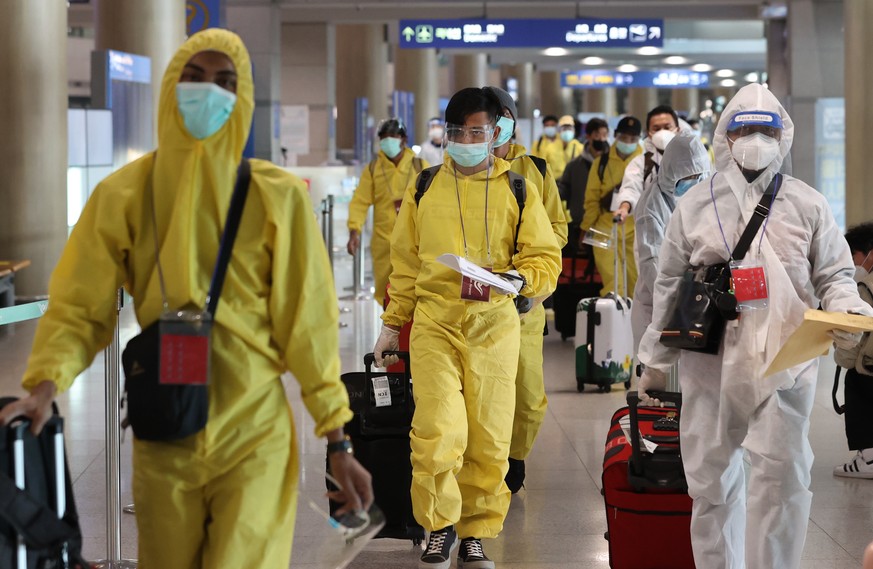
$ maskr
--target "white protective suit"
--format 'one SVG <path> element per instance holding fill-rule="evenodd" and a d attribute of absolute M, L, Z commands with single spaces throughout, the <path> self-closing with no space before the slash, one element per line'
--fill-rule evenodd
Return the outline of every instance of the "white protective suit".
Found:
<path fill-rule="evenodd" d="M 656 186 L 642 194 L 635 209 L 635 254 L 637 259 L 638 275 L 635 288 L 631 315 L 635 349 L 639 346 L 643 334 L 651 322 L 654 284 L 658 273 L 658 256 L 664 237 L 664 232 L 679 199 L 675 195 L 676 184 L 684 178 L 697 175 L 709 177 L 712 165 L 708 152 L 698 137 L 691 135 L 679 135 L 669 143 L 662 158 Z M 695 188 L 689 191 L 700 191 Z"/>
<path fill-rule="evenodd" d="M 681 420 L 681 441 L 685 471 L 693 503 L 691 527 L 695 564 L 705 569 L 799 569 L 811 504 L 810 473 L 813 457 L 807 436 L 818 365 L 817 359 L 764 378 L 764 370 L 802 320 L 804 311 L 822 304 L 825 310 L 873 315 L 873 309 L 859 298 L 853 278 L 854 270 L 851 254 L 823 195 L 799 180 L 786 175 L 762 233 L 760 229 L 746 257 L 764 264 L 769 280 L 770 306 L 768 310 L 750 312 L 728 324 L 719 355 L 681 352 L 680 381 L 684 402 Z M 680 358 L 680 351 L 662 346 L 658 340 L 684 272 L 690 267 L 722 262 L 728 257 L 725 241 L 733 249 L 766 188 L 788 154 L 794 134 L 793 122 L 777 99 L 759 83 L 742 88 L 724 110 L 713 139 L 718 173 L 681 199 L 669 223 L 660 253 L 652 322 L 641 341 L 639 357 L 644 364 L 664 373 Z M 762 110 L 780 114 L 784 124 L 779 155 L 752 183 L 747 183 L 729 150 L 725 128 L 737 111 Z M 743 449 L 748 450 L 751 462 L 747 499 L 743 463 Z M 709 188 L 715 199 L 725 238 L 721 234 Z"/>
<path fill-rule="evenodd" d="M 614 195 L 611 207 L 612 211 L 616 211 L 625 200 L 631 205 L 630 213 L 636 216 L 636 211 L 639 206 L 638 201 L 645 192 L 657 185 L 658 172 L 664 155 L 657 150 L 652 141 L 652 136 L 647 136 L 643 141 L 644 152 L 633 159 L 626 167 L 621 187 Z M 679 119 L 679 131 L 675 134 L 690 134 L 694 132 L 685 120 Z M 646 154 L 651 154 L 651 159 L 655 165 L 646 177 L 645 172 Z"/>

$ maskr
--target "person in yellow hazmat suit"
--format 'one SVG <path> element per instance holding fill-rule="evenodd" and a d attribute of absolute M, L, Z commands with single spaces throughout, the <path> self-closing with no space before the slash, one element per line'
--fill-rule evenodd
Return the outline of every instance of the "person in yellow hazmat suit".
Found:
<path fill-rule="evenodd" d="M 572 115 L 564 115 L 558 121 L 559 136 L 563 144 L 563 157 L 564 161 L 559 172 L 555 171 L 555 177 L 560 178 L 569 163 L 584 152 L 584 146 L 576 137 L 576 122 Z"/>
<path fill-rule="evenodd" d="M 621 185 L 625 169 L 630 162 L 642 152 L 639 142 L 641 133 L 641 124 L 638 118 L 626 115 L 618 124 L 614 133 L 616 142 L 610 147 L 609 152 L 595 159 L 591 167 L 586 188 L 584 214 L 581 224 L 581 239 L 585 238 L 585 233 L 592 229 L 611 236 L 613 228 L 612 197 Z M 601 294 L 605 296 L 615 290 L 616 280 L 621 284 L 617 289 L 622 296 L 632 295 L 637 277 L 637 269 L 633 253 L 634 235 L 633 220 L 623 226 L 626 244 L 622 251 L 620 231 L 617 244 L 611 242 L 609 248 L 594 247 L 595 264 L 603 280 Z M 627 283 L 622 283 L 623 275 L 615 275 L 615 251 L 619 252 L 619 271 L 623 262 L 627 262 Z"/>
<path fill-rule="evenodd" d="M 340 375 L 338 348 L 338 309 L 328 259 L 304 183 L 266 160 L 251 160 L 251 181 L 212 333 L 209 421 L 201 432 L 174 442 L 133 441 L 133 484 L 139 539 L 139 566 L 145 569 L 222 569 L 254 565 L 264 569 L 287 569 L 290 558 L 299 472 L 292 413 L 279 375 L 290 369 L 300 386 L 303 402 L 315 421 L 315 431 L 340 450 L 329 454 L 332 473 L 345 488 L 339 497 L 347 509 L 367 508 L 373 499 L 369 475 L 349 452 L 341 427 L 353 416 Z M 5 407 L 0 415 L 3 425 L 18 414 L 30 417 L 37 432 L 51 415 L 51 404 L 111 341 L 116 321 L 116 290 L 123 285 L 133 297 L 138 322 L 145 328 L 160 318 L 165 301 L 172 311 L 188 305 L 203 307 L 238 166 L 249 132 L 255 102 L 250 57 L 240 38 L 227 30 L 212 29 L 192 35 L 173 57 L 163 77 L 158 118 L 158 149 L 113 173 L 97 186 L 73 231 L 50 281 L 51 304 L 39 323 L 23 383 L 31 395 Z M 165 300 L 155 260 L 156 249 L 165 284 Z"/>
<path fill-rule="evenodd" d="M 370 206 L 374 207 L 374 225 L 371 243 L 371 252 L 375 283 L 374 299 L 381 305 L 384 301 L 391 268 L 390 253 L 390 238 L 405 191 L 412 185 L 418 173 L 429 165 L 426 161 L 415 156 L 414 152 L 407 147 L 407 134 L 405 126 L 399 118 L 390 118 L 379 124 L 377 131 L 380 141 L 380 151 L 364 171 L 350 203 L 348 221 L 349 237 L 347 248 L 349 254 L 354 255 L 360 247 L 360 236 Z"/>
<path fill-rule="evenodd" d="M 515 387 L 520 341 L 519 316 L 511 295 L 472 281 L 437 260 L 442 254 L 453 254 L 501 275 L 526 298 L 546 297 L 554 290 L 561 265 L 559 247 L 535 184 L 527 181 L 522 209 L 513 187 L 518 180 L 507 162 L 490 154 L 501 128 L 494 126 L 502 107 L 492 92 L 479 88 L 466 88 L 453 95 L 446 109 L 446 160 L 435 174 L 433 168 L 422 172 L 415 187 L 408 189 L 392 237 L 391 301 L 383 317 L 383 327 L 374 349 L 377 365 L 391 365 L 397 357 L 383 352 L 397 348 L 400 327 L 414 318 L 410 341 L 413 393 L 416 406 L 411 428 L 412 500 L 414 517 L 430 534 L 418 567 L 425 569 L 448 569 L 454 549 L 459 547 L 458 567 L 493 568 L 482 547 L 481 539 L 499 535 L 512 497 L 505 483 L 515 406 Z M 424 193 L 417 187 L 433 172 L 430 186 Z"/>
<path fill-rule="evenodd" d="M 564 142 L 558 135 L 558 117 L 554 115 L 545 115 L 542 120 L 543 129 L 543 133 L 533 145 L 531 154 L 546 160 L 551 167 L 554 175 L 559 177 L 565 166 L 564 149 Z"/>
<path fill-rule="evenodd" d="M 525 460 L 531 452 L 534 442 L 545 417 L 547 405 L 543 374 L 543 335 L 546 323 L 545 310 L 541 302 L 536 302 L 535 306 L 522 318 L 520 353 L 516 383 L 516 403 L 509 457 L 509 469 L 505 479 L 512 494 L 518 492 L 525 478 Z M 511 95 L 500 87 L 484 87 L 495 95 L 500 102 L 501 108 L 497 123 L 499 135 L 494 144 L 494 156 L 508 161 L 513 171 L 534 182 L 543 201 L 549 221 L 559 247 L 563 248 L 567 242 L 568 227 L 556 182 L 549 165 L 542 159 L 528 155 L 525 147 L 510 142 L 514 132 L 517 118 L 517 107 Z"/>

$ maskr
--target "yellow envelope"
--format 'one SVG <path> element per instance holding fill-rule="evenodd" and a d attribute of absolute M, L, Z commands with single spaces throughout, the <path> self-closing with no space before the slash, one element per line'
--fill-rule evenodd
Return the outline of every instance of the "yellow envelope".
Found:
<path fill-rule="evenodd" d="M 852 332 L 868 332 L 873 331 L 873 317 L 809 309 L 805 313 L 803 322 L 783 346 L 766 371 L 765 376 L 782 371 L 828 353 L 833 341 L 827 333 L 832 330 L 840 329 Z"/>

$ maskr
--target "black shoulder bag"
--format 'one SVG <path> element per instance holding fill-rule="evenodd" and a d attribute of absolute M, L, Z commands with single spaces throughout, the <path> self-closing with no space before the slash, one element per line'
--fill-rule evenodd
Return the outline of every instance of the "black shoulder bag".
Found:
<path fill-rule="evenodd" d="M 124 398 L 127 402 L 128 412 L 125 422 L 133 428 L 134 435 L 139 439 L 151 441 L 170 441 L 185 438 L 202 430 L 208 421 L 208 386 L 204 383 L 186 382 L 183 376 L 172 383 L 162 382 L 162 366 L 166 376 L 167 365 L 161 366 L 162 334 L 161 324 L 165 322 L 163 316 L 129 341 L 122 355 L 122 361 L 126 380 Z M 197 321 L 176 321 L 172 323 L 181 336 L 208 340 L 247 195 L 251 174 L 249 161 L 244 158 L 238 169 L 236 181 L 208 295 L 206 309 Z M 155 259 L 160 279 L 165 315 L 168 311 L 163 275 L 159 259 L 154 202 L 152 193 L 152 219 L 155 226 Z M 196 370 L 208 376 L 208 359 L 206 369 L 199 368 Z"/>
<path fill-rule="evenodd" d="M 664 346 L 710 354 L 718 354 L 727 321 L 738 318 L 737 303 L 732 288 L 730 264 L 725 262 L 703 267 L 689 269 L 684 276 L 677 293 L 668 323 L 661 332 L 660 341 Z M 770 183 L 756 207 L 752 218 L 744 231 L 731 256 L 732 260 L 740 260 L 744 258 L 754 238 L 770 211 L 770 207 L 781 184 L 782 176 L 778 173 Z"/>

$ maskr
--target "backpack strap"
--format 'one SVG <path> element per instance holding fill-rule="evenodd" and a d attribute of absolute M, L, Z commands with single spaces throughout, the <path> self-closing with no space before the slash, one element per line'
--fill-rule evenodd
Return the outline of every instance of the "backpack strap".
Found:
<path fill-rule="evenodd" d="M 547 170 L 547 162 L 546 160 L 534 155 L 528 154 L 527 156 L 530 158 L 543 178 L 545 178 Z"/>
<path fill-rule="evenodd" d="M 371 178 L 374 176 L 376 162 L 378 158 L 374 158 L 369 164 L 368 168 Z"/>
<path fill-rule="evenodd" d="M 601 154 L 597 172 L 601 183 L 603 183 L 604 179 L 605 171 L 608 164 L 609 158 L 609 152 Z"/>
<path fill-rule="evenodd" d="M 524 177 L 510 170 L 507 172 L 509 179 L 511 188 L 516 199 L 519 211 L 519 216 L 517 225 L 515 231 L 514 242 L 517 250 L 517 243 L 519 231 L 526 199 L 526 182 Z"/>
<path fill-rule="evenodd" d="M 656 175 L 659 170 L 659 166 L 653 159 L 653 152 L 646 152 L 644 155 L 644 173 L 643 180 L 646 180 L 654 168 Z"/>
<path fill-rule="evenodd" d="M 415 204 L 418 206 L 422 197 L 429 188 L 435 175 L 441 167 L 441 165 L 437 165 L 421 170 L 418 176 L 416 183 Z"/>

